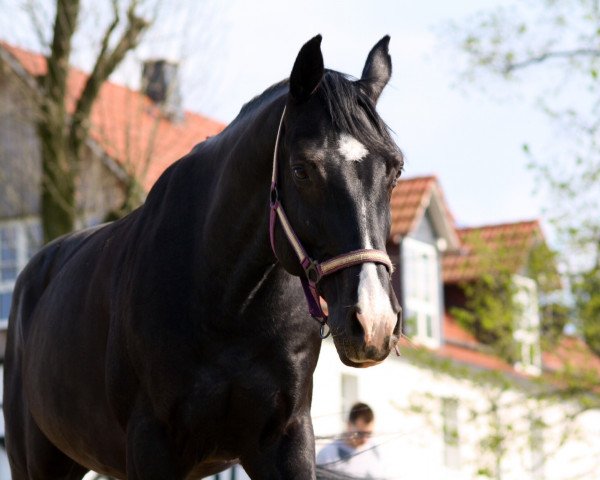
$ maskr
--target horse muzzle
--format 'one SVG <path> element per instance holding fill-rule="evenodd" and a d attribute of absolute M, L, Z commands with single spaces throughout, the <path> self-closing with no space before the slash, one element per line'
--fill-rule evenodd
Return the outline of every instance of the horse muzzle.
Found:
<path fill-rule="evenodd" d="M 358 302 L 353 306 L 344 308 L 344 301 L 339 302 L 342 308 L 334 308 L 329 305 L 330 315 L 330 322 L 335 345 L 342 362 L 350 366 L 363 368 L 376 365 L 385 359 L 396 346 L 400 337 L 402 321 L 401 309 L 389 284 L 387 291 L 382 283 L 368 285 L 361 281 L 358 288 Z"/>

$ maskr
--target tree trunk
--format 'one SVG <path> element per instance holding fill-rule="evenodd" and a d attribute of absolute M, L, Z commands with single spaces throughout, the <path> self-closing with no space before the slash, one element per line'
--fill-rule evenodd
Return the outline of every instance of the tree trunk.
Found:
<path fill-rule="evenodd" d="M 49 124 L 50 118 L 48 122 L 41 120 L 38 124 L 38 132 L 41 143 L 42 176 L 41 209 L 42 226 L 45 243 L 50 241 L 73 230 L 75 225 L 76 209 L 75 188 L 72 162 L 68 158 L 64 143 L 65 137 L 60 126 Z"/>
<path fill-rule="evenodd" d="M 74 229 L 77 215 L 76 183 L 79 173 L 80 162 L 88 135 L 90 114 L 103 84 L 129 51 L 136 47 L 142 34 L 149 24 L 135 13 L 139 0 L 131 0 L 127 13 L 127 24 L 112 50 L 110 46 L 113 34 L 120 21 L 118 1 L 113 0 L 114 19 L 104 33 L 96 62 L 71 115 L 67 114 L 66 105 L 68 89 L 69 62 L 72 40 L 76 28 L 80 5 L 80 0 L 57 0 L 57 5 L 52 44 L 47 73 L 40 79 L 41 99 L 37 127 L 41 145 L 42 167 L 41 206 L 41 217 L 45 243 Z"/>
<path fill-rule="evenodd" d="M 66 99 L 72 37 L 77 26 L 80 5 L 78 0 L 58 0 L 57 5 L 52 44 L 47 73 L 41 80 L 42 92 L 38 130 L 41 145 L 42 169 L 41 216 L 45 243 L 72 230 L 74 226 L 75 212 L 75 198 L 74 181 L 66 143 L 67 124 Z"/>

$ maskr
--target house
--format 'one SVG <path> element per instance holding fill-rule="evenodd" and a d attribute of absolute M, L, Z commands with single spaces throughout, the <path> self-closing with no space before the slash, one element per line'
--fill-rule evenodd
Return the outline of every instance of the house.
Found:
<path fill-rule="evenodd" d="M 581 406 L 569 399 L 553 399 L 548 393 L 566 386 L 560 372 L 580 372 L 588 381 L 585 388 L 593 388 L 595 378 L 600 383 L 600 361 L 579 338 L 563 335 L 548 351 L 540 341 L 540 318 L 538 285 L 529 267 L 531 254 L 546 246 L 539 221 L 527 221 L 470 228 L 458 228 L 445 202 L 439 182 L 434 176 L 401 180 L 392 195 L 392 228 L 387 250 L 398 266 L 394 286 L 403 306 L 405 340 L 399 357 L 391 355 L 382 365 L 366 370 L 348 368 L 340 363 L 332 342 L 325 341 L 315 376 L 313 417 L 318 449 L 342 432 L 349 406 L 359 400 L 369 403 L 376 413 L 377 425 L 373 443 L 377 444 L 389 478 L 426 479 L 470 479 L 474 478 L 543 479 L 597 478 L 600 474 L 600 410 L 597 402 L 594 408 L 579 410 Z M 518 355 L 512 360 L 504 358 L 469 331 L 452 313 L 458 308 L 467 308 L 467 288 L 487 274 L 498 277 L 501 273 L 509 276 L 515 286 L 514 299 L 519 306 L 512 334 Z M 548 276 L 546 283 L 557 279 Z"/>
<path fill-rule="evenodd" d="M 102 88 L 91 115 L 90 138 L 77 187 L 78 227 L 100 224 L 111 211 L 117 209 L 123 201 L 130 179 L 135 178 L 146 192 L 169 164 L 188 153 L 195 144 L 221 131 L 225 125 L 192 112 L 178 111 L 174 114 L 172 104 L 157 103 L 148 95 L 108 81 Z M 0 246 L 2 253 L 0 264 L 0 328 L 6 328 L 12 288 L 17 274 L 40 245 L 41 233 L 39 218 L 41 166 L 38 140 L 36 136 L 36 105 L 31 99 L 37 94 L 36 78 L 46 73 L 45 57 L 0 42 L 0 185 Z M 72 68 L 68 80 L 68 107 L 71 111 L 87 77 L 83 71 Z M 144 71 L 156 77 L 158 70 L 174 66 L 161 61 L 146 63 Z M 157 81 L 147 79 L 142 83 L 155 92 Z M 169 86 L 163 84 L 163 90 L 172 90 Z"/>
<path fill-rule="evenodd" d="M 440 183 L 435 176 L 401 179 L 393 193 L 391 201 L 392 227 L 387 249 L 396 267 L 393 278 L 394 288 L 403 308 L 405 320 L 401 356 L 392 355 L 379 366 L 368 369 L 355 369 L 341 364 L 331 338 L 324 341 L 314 380 L 312 416 L 318 450 L 344 432 L 347 412 L 356 401 L 365 401 L 374 408 L 377 425 L 373 440 L 390 479 L 464 479 L 483 478 L 564 480 L 573 478 L 592 479 L 600 475 L 600 410 L 596 407 L 575 415 L 581 406 L 572 400 L 554 400 L 545 394 L 556 388 L 561 379 L 560 373 L 570 369 L 600 380 L 600 359 L 577 337 L 563 335 L 549 351 L 540 341 L 540 318 L 538 285 L 528 268 L 530 255 L 545 244 L 542 228 L 536 220 L 458 229 L 445 200 Z M 452 314 L 454 308 L 466 308 L 465 287 L 481 278 L 491 268 L 504 269 L 516 285 L 516 300 L 521 306 L 513 335 L 519 354 L 514 361 L 507 360 L 483 343 Z M 238 468 L 217 477 L 222 480 L 249 478 Z M 487 254 L 492 252 L 491 261 L 501 261 L 502 265 L 490 265 Z"/>
<path fill-rule="evenodd" d="M 591 409 L 570 420 L 578 406 L 571 401 L 553 401 L 536 393 L 555 386 L 565 368 L 587 367 L 592 373 L 600 373 L 600 361 L 578 337 L 562 336 L 551 350 L 544 350 L 539 333 L 538 286 L 527 270 L 527 256 L 535 246 L 544 244 L 543 232 L 537 220 L 472 228 L 458 228 L 435 176 L 401 180 L 391 195 L 392 228 L 386 249 L 395 265 L 393 285 L 404 311 L 404 335 L 400 357 L 392 356 L 381 365 L 367 370 L 348 368 L 341 363 L 330 338 L 324 342 L 314 384 L 313 418 L 318 448 L 342 431 L 349 405 L 360 399 L 372 405 L 377 415 L 378 428 L 374 438 L 390 478 L 463 479 L 479 478 L 534 479 L 598 478 L 600 474 L 600 411 Z M 131 178 L 137 178 L 145 192 L 169 164 L 186 153 L 198 142 L 222 130 L 224 125 L 196 114 L 182 111 L 177 97 L 167 100 L 164 79 L 173 78 L 173 65 L 158 60 L 144 67 L 146 94 L 109 82 L 104 85 L 92 114 L 90 138 L 78 188 L 78 225 L 83 226 L 99 223 L 122 203 Z M 36 78 L 46 70 L 44 57 L 0 42 L 0 258 L 0 352 L 4 351 L 8 314 L 15 277 L 41 243 L 39 212 L 40 155 L 35 133 Z M 518 286 L 518 299 L 524 313 L 513 332 L 521 353 L 515 362 L 503 358 L 466 328 L 453 313 L 454 309 L 468 307 L 464 288 L 488 272 L 480 247 L 508 253 L 503 262 Z M 69 77 L 69 91 L 75 99 L 85 80 L 85 73 L 73 68 Z M 0 456 L 0 479 L 7 478 L 5 459 Z M 234 478 L 227 472 L 219 478 Z"/>
<path fill-rule="evenodd" d="M 82 227 L 102 223 L 109 213 L 121 207 L 133 179 L 146 192 L 170 163 L 188 153 L 195 144 L 221 131 L 226 125 L 200 115 L 181 110 L 177 88 L 166 82 L 176 78 L 175 65 L 160 60 L 145 63 L 143 73 L 144 93 L 110 82 L 104 84 L 91 114 L 90 136 L 77 185 L 77 226 Z M 0 42 L 0 362 L 4 355 L 7 326 L 13 288 L 17 276 L 29 259 L 41 245 L 40 206 L 41 159 L 39 143 L 36 134 L 36 105 L 33 99 L 38 95 L 37 78 L 46 72 L 46 62 L 43 56 Z M 72 68 L 69 75 L 67 107 L 71 112 L 88 76 L 82 71 Z M 5 456 L 0 455 L 0 479 L 10 478 Z M 1 417 L 0 436 L 4 434 L 3 417 Z"/>
<path fill-rule="evenodd" d="M 397 268 L 397 276 L 394 280 L 395 291 L 402 306 L 405 323 L 405 333 L 425 344 L 435 348 L 443 343 L 443 320 L 445 308 L 444 303 L 442 273 L 442 259 L 445 252 L 453 252 L 461 247 L 454 225 L 454 220 L 446 203 L 438 181 L 435 177 L 423 177 L 400 181 L 392 194 L 391 201 L 392 223 L 387 249 Z"/>

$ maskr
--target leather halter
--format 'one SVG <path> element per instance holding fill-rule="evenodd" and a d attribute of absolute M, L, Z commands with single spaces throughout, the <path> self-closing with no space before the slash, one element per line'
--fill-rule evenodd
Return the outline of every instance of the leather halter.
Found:
<path fill-rule="evenodd" d="M 391 275 L 393 266 L 386 252 L 374 249 L 360 249 L 344 253 L 322 262 L 318 262 L 309 256 L 294 231 L 284 211 L 280 201 L 277 187 L 278 169 L 277 155 L 282 125 L 286 110 L 285 106 L 278 127 L 273 157 L 272 180 L 270 194 L 270 241 L 273 252 L 277 258 L 275 250 L 275 225 L 278 217 L 288 240 L 295 252 L 304 271 L 305 275 L 300 277 L 307 302 L 310 315 L 321 324 L 320 334 L 323 339 L 331 334 L 327 327 L 327 316 L 323 311 L 320 304 L 320 297 L 317 286 L 321 278 L 348 267 L 368 262 L 381 264 L 385 266 Z"/>

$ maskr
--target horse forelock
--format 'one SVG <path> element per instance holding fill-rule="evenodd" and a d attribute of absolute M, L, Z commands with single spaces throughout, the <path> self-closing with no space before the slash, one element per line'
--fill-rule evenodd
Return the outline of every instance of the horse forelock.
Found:
<path fill-rule="evenodd" d="M 360 82 L 351 76 L 332 70 L 326 70 L 317 92 L 323 100 L 326 106 L 334 128 L 337 132 L 350 134 L 361 143 L 396 156 L 401 165 L 403 164 L 403 154 L 390 135 L 390 129 L 377 112 L 375 106 Z"/>
<path fill-rule="evenodd" d="M 351 135 L 361 143 L 375 149 L 383 151 L 396 157 L 399 163 L 403 165 L 404 155 L 392 138 L 389 127 L 377 113 L 375 106 L 361 82 L 349 75 L 327 69 L 315 94 L 320 96 L 332 123 L 333 128 L 341 134 L 346 133 Z M 272 85 L 244 105 L 233 123 L 264 106 L 271 104 L 273 99 L 286 92 L 289 86 L 289 79 L 285 79 Z"/>

